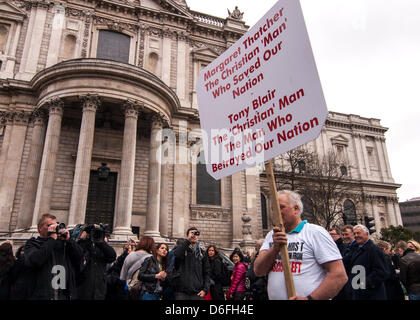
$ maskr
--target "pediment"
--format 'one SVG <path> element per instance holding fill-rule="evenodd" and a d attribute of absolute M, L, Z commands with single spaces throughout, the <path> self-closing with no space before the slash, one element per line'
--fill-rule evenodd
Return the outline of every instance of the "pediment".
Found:
<path fill-rule="evenodd" d="M 147 8 L 158 11 L 161 11 L 170 13 L 192 19 L 193 17 L 189 11 L 187 5 L 183 5 L 184 1 L 166 0 L 142 0 L 141 2 L 141 6 Z"/>
<path fill-rule="evenodd" d="M 203 47 L 201 48 L 195 49 L 192 51 L 193 57 L 197 60 L 201 60 L 211 62 L 221 54 L 217 52 L 217 51 L 209 47 Z"/>
<path fill-rule="evenodd" d="M 4 19 L 18 21 L 23 21 L 23 20 L 26 16 L 26 12 L 16 6 L 8 1 L 0 1 L 0 17 Z"/>
<path fill-rule="evenodd" d="M 346 137 L 340 134 L 341 135 L 338 135 L 332 138 L 331 139 L 332 144 L 335 144 L 348 145 L 349 141 Z"/>

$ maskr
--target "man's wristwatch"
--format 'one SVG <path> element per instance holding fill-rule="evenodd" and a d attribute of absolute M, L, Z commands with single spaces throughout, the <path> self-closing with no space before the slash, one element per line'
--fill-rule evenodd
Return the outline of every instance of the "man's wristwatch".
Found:
<path fill-rule="evenodd" d="M 314 300 L 312 296 L 310 295 L 308 295 L 307 298 L 309 300 Z"/>

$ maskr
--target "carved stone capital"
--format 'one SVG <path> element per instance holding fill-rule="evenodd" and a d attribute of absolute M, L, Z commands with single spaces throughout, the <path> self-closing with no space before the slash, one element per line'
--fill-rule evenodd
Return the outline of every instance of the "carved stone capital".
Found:
<path fill-rule="evenodd" d="M 152 129 L 161 129 L 163 126 L 164 121 L 163 116 L 163 115 L 159 113 L 156 113 L 152 115 L 151 120 L 152 125 Z"/>
<path fill-rule="evenodd" d="M 143 104 L 137 101 L 131 100 L 127 100 L 123 105 L 123 111 L 125 112 L 125 116 L 126 118 L 130 117 L 138 119 L 139 113 L 143 107 Z"/>
<path fill-rule="evenodd" d="M 82 96 L 79 97 L 82 102 L 82 104 L 83 112 L 88 111 L 92 112 L 96 112 L 101 105 L 101 101 L 99 96 L 98 95 L 94 95 L 89 94 Z"/>
<path fill-rule="evenodd" d="M 23 111 L 15 112 L 14 114 L 13 121 L 14 125 L 22 125 L 24 126 L 29 124 L 30 118 L 30 113 L 26 112 L 22 110 Z"/>
<path fill-rule="evenodd" d="M 47 114 L 45 110 L 46 109 L 36 109 L 31 115 L 31 117 L 30 122 L 35 126 L 42 126 L 46 124 Z"/>
<path fill-rule="evenodd" d="M 3 125 L 11 125 L 13 124 L 14 114 L 15 116 L 14 112 L 6 111 L 0 111 L 0 123 Z"/>
<path fill-rule="evenodd" d="M 61 116 L 63 115 L 64 107 L 64 103 L 62 99 L 57 97 L 51 99 L 46 102 L 45 103 L 43 107 L 47 109 L 49 111 L 49 115 L 57 115 Z"/>

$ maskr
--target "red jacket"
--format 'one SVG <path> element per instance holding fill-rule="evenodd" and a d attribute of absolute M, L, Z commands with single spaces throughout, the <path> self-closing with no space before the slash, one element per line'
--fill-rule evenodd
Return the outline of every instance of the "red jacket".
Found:
<path fill-rule="evenodd" d="M 248 267 L 246 263 L 240 262 L 235 265 L 232 275 L 231 285 L 226 295 L 228 297 L 232 297 L 235 292 L 246 292 L 245 283 L 246 278 L 246 274 Z"/>

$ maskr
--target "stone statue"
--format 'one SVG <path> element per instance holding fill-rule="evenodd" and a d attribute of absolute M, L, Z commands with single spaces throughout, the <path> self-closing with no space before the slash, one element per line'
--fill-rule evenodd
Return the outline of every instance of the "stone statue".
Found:
<path fill-rule="evenodd" d="M 237 20 L 242 20 L 243 16 L 244 13 L 242 12 L 238 9 L 238 6 L 235 6 L 235 8 L 233 12 L 230 12 L 229 8 L 228 10 L 227 8 L 229 16 L 229 17 Z"/>

